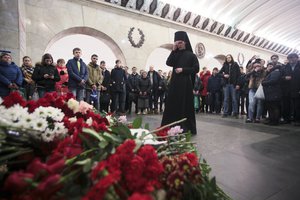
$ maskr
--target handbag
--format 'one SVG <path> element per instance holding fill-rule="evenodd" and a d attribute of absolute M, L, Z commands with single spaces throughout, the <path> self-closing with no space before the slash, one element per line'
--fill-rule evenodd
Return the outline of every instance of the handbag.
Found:
<path fill-rule="evenodd" d="M 260 84 L 254 96 L 254 98 L 264 100 L 265 98 L 265 97 L 262 84 Z"/>

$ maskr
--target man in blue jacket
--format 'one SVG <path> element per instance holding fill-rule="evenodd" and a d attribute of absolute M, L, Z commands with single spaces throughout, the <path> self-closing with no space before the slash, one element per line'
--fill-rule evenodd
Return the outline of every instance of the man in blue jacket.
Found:
<path fill-rule="evenodd" d="M 0 57 L 0 97 L 2 98 L 9 95 L 10 92 L 14 90 L 18 90 L 21 85 L 22 85 L 23 79 L 22 73 L 19 67 L 13 62 L 11 62 L 11 58 L 10 54 L 6 53 L 2 53 Z"/>
<path fill-rule="evenodd" d="M 69 78 L 68 85 L 69 89 L 73 94 L 76 98 L 77 101 L 80 101 L 84 99 L 84 94 L 86 82 L 88 79 L 88 72 L 86 64 L 83 61 L 80 57 L 81 57 L 81 49 L 79 48 L 74 48 L 73 51 L 74 58 L 69 60 L 68 61 L 66 65 L 67 67 Z"/>

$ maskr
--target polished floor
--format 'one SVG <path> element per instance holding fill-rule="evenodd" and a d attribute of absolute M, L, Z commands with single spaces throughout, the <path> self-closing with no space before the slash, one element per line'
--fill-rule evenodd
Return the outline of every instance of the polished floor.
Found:
<path fill-rule="evenodd" d="M 219 185 L 233 200 L 300 200 L 300 128 L 292 125 L 284 125 L 273 127 L 262 124 L 246 124 L 245 120 L 241 115 L 239 119 L 229 118 L 221 118 L 220 116 L 209 114 L 196 114 L 198 134 L 192 138 L 197 143 L 197 147 L 203 158 L 205 158 L 212 168 L 212 176 L 216 176 Z M 143 118 L 144 123 L 149 123 L 152 130 L 160 126 L 161 115 L 144 115 Z M 129 120 L 136 116 L 128 116 Z"/>

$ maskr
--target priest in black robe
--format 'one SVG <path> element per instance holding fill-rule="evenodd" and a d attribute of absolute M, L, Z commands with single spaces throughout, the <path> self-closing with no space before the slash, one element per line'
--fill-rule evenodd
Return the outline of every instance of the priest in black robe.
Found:
<path fill-rule="evenodd" d="M 193 52 L 187 33 L 183 31 L 179 31 L 175 33 L 173 49 L 166 62 L 167 65 L 173 67 L 172 76 L 168 93 L 168 97 L 166 102 L 162 120 L 161 126 L 186 118 L 188 119 L 180 124 L 184 131 L 191 131 L 192 134 L 197 134 L 194 106 L 193 88 L 193 84 L 195 79 L 195 75 L 199 72 L 199 64 L 198 60 L 196 56 Z"/>

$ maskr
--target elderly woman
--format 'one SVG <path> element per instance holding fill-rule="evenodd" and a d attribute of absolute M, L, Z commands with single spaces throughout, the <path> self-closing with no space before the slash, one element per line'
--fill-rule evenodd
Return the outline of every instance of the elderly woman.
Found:
<path fill-rule="evenodd" d="M 277 125 L 279 124 L 280 114 L 280 105 L 282 94 L 280 83 L 281 77 L 281 73 L 279 67 L 274 67 L 272 62 L 267 65 L 267 74 L 265 78 L 262 82 L 262 85 L 264 90 L 265 100 L 265 104 L 269 114 L 269 121 L 265 124 L 272 125 Z"/>
<path fill-rule="evenodd" d="M 147 114 L 146 110 L 149 108 L 149 96 L 151 89 L 151 83 L 150 78 L 147 77 L 147 73 L 148 72 L 144 71 L 142 73 L 141 80 L 140 78 L 137 85 L 137 89 L 139 93 L 138 100 L 138 107 L 139 111 L 138 114 L 141 114 L 143 110 L 143 114 Z"/>
<path fill-rule="evenodd" d="M 32 79 L 36 82 L 37 86 L 37 90 L 39 95 L 39 98 L 43 97 L 45 93 L 55 91 L 55 86 L 56 82 L 60 81 L 60 77 L 56 68 L 53 64 L 53 59 L 51 55 L 47 53 L 42 56 L 42 60 L 41 63 L 37 63 L 33 72 Z"/>

